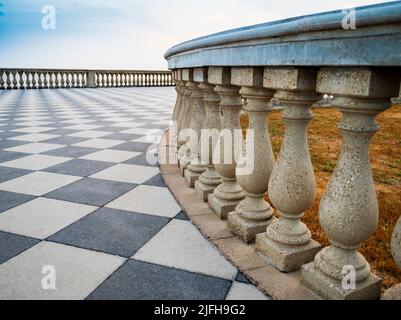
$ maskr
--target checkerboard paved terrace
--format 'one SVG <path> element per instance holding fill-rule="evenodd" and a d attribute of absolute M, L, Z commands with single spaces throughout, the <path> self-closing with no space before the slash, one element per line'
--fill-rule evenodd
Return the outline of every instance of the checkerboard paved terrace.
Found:
<path fill-rule="evenodd" d="M 96 89 L 13 90 L 0 92 L 0 299 L 268 299 L 253 286 L 199 233 L 173 198 L 160 176 L 158 164 L 147 161 L 157 150 L 148 138 L 169 127 L 176 92 L 171 88 L 102 88 Z"/>

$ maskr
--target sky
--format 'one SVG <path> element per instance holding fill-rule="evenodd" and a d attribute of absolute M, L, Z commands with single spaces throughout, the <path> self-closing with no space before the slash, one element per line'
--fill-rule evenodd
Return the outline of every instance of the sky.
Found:
<path fill-rule="evenodd" d="M 0 67 L 17 68 L 60 68 L 83 69 L 133 69 L 166 70 L 167 64 L 163 57 L 166 50 L 172 46 L 190 39 L 229 29 L 297 16 L 339 9 L 343 9 L 390 1 L 360 0 L 0 0 Z M 49 6 L 55 10 L 55 15 L 49 15 Z"/>

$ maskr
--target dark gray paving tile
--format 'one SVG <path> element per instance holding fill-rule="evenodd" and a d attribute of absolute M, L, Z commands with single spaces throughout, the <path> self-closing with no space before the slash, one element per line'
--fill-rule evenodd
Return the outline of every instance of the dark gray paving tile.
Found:
<path fill-rule="evenodd" d="M 147 152 L 148 150 L 152 145 L 152 144 L 136 142 L 127 142 L 109 149 L 128 151 L 141 152 Z"/>
<path fill-rule="evenodd" d="M 168 218 L 154 216 L 128 212 L 104 208 L 102 208 L 87 216 L 49 238 L 48 240 L 56 242 L 79 247 L 121 256 L 128 258 L 132 256 L 159 231 L 169 222 Z"/>
<path fill-rule="evenodd" d="M 167 186 L 164 181 L 161 175 L 159 174 L 150 179 L 143 184 L 145 185 L 152 186 L 163 187 L 167 187 Z"/>
<path fill-rule="evenodd" d="M 250 284 L 251 282 L 247 279 L 243 273 L 239 272 L 236 278 L 236 281 L 238 282 L 247 283 L 245 284 Z"/>
<path fill-rule="evenodd" d="M 103 206 L 113 200 L 134 188 L 137 185 L 132 184 L 87 178 L 78 181 L 65 187 L 59 189 L 46 195 L 47 198 L 51 198 L 61 200 L 97 206 Z"/>
<path fill-rule="evenodd" d="M 67 146 L 67 147 L 49 151 L 42 154 L 48 155 L 64 157 L 77 158 L 99 151 L 99 149 L 84 147 L 71 146 Z"/>
<path fill-rule="evenodd" d="M 157 167 L 159 166 L 158 163 L 154 164 L 152 164 L 148 162 L 146 153 L 143 153 L 143 154 L 126 161 L 125 164 L 129 164 L 143 166 Z"/>
<path fill-rule="evenodd" d="M 0 151 L 0 166 L 2 162 L 10 161 L 15 160 L 26 156 L 29 154 L 16 152 L 4 151 Z"/>
<path fill-rule="evenodd" d="M 62 136 L 62 137 L 46 140 L 46 143 L 54 144 L 69 145 L 76 144 L 84 141 L 88 139 L 86 138 L 75 137 L 67 136 Z"/>
<path fill-rule="evenodd" d="M 0 163 L 0 183 L 13 179 L 17 178 L 24 175 L 31 173 L 33 171 L 28 170 L 12 168 L 3 167 L 2 168 Z"/>
<path fill-rule="evenodd" d="M 45 132 L 48 134 L 61 135 L 69 135 L 83 130 L 81 130 L 63 129 L 62 126 L 61 128 Z M 72 126 L 74 124 L 63 124 L 64 127 L 68 126 Z"/>
<path fill-rule="evenodd" d="M 12 148 L 18 146 L 24 145 L 29 143 L 30 142 L 17 141 L 13 140 L 9 140 L 3 139 L 5 140 L 0 140 L 0 149 L 5 149 Z"/>
<path fill-rule="evenodd" d="M 26 195 L 22 194 L 3 191 L 0 191 L 0 212 L 3 212 L 17 206 L 27 202 L 35 198 L 34 196 Z"/>
<path fill-rule="evenodd" d="M 129 142 L 129 141 L 140 138 L 143 136 L 141 135 L 129 134 L 117 133 L 113 133 L 113 134 L 105 136 L 104 139 L 120 140 Z M 102 129 L 99 129 L 99 131 L 102 131 Z M 122 129 L 124 128 L 119 128 Z"/>
<path fill-rule="evenodd" d="M 35 239 L 27 237 L 16 235 L 0 231 L 0 264 L 1 264 L 16 256 L 31 247 L 40 242 L 40 240 Z"/>
<path fill-rule="evenodd" d="M 7 132 L 1 132 L 0 134 L 0 138 L 3 139 L 7 139 L 25 135 L 28 133 L 15 132 L 9 131 L 5 131 Z"/>
<path fill-rule="evenodd" d="M 77 176 L 83 177 L 87 177 L 114 165 L 116 164 L 112 163 L 97 161 L 78 159 L 74 159 L 69 161 L 68 161 L 52 167 L 50 167 L 41 171 Z"/>
<path fill-rule="evenodd" d="M 184 211 L 181 211 L 175 218 L 175 219 L 187 221 L 191 221 L 190 220 L 187 215 Z"/>
<path fill-rule="evenodd" d="M 133 260 L 129 260 L 96 289 L 93 293 L 89 295 L 88 300 L 224 300 L 231 286 L 231 281 L 226 280 L 204 275 L 170 268 L 158 265 L 151 264 Z"/>

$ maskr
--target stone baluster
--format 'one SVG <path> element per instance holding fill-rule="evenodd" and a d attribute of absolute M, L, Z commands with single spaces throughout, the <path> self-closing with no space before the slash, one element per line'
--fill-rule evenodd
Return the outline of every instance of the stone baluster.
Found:
<path fill-rule="evenodd" d="M 381 289 L 381 279 L 371 273 L 371 268 L 363 256 L 357 251 L 363 242 L 375 233 L 378 225 L 379 211 L 371 169 L 369 154 L 369 147 L 372 138 L 379 127 L 375 120 L 376 116 L 391 106 L 390 98 L 397 94 L 398 88 L 393 76 L 385 71 L 365 68 L 328 68 L 320 70 L 318 78 L 317 91 L 334 95 L 333 106 L 337 107 L 343 114 L 343 118 L 339 125 L 343 139 L 343 145 L 341 154 L 329 184 L 321 201 L 319 213 L 320 223 L 323 229 L 327 234 L 331 245 L 318 253 L 314 262 L 302 267 L 302 278 L 304 285 L 324 298 L 329 299 L 379 299 Z"/>
<path fill-rule="evenodd" d="M 52 88 L 57 88 L 57 83 L 56 85 L 57 77 L 57 73 L 53 72 L 52 75 Z"/>
<path fill-rule="evenodd" d="M 316 83 L 317 71 L 312 69 L 280 68 L 265 68 L 264 84 L 266 88 L 277 90 L 275 97 L 284 109 L 282 114 L 286 127 L 286 131 L 279 158 L 275 164 L 269 181 L 269 198 L 280 215 L 280 219 L 269 225 L 265 233 L 257 235 L 256 240 L 257 251 L 268 258 L 271 263 L 280 271 L 287 272 L 298 270 L 303 265 L 312 261 L 317 253 L 321 248 L 320 244 L 312 240 L 311 232 L 300 220 L 305 212 L 314 202 L 316 191 L 316 182 L 308 146 L 307 126 L 312 118 L 311 106 L 322 98 L 316 92 Z"/>
<path fill-rule="evenodd" d="M 195 114 L 193 118 L 196 122 L 194 126 L 198 136 L 197 138 L 198 147 L 194 149 L 195 153 L 192 157 L 190 162 L 184 174 L 187 185 L 191 188 L 195 188 L 195 183 L 199 178 L 202 173 L 206 171 L 206 166 L 201 162 L 200 157 L 200 139 L 203 129 L 205 125 L 205 117 L 204 98 L 203 100 L 205 94 L 201 86 L 203 83 L 207 83 L 208 75 L 208 68 L 194 68 L 194 80 L 198 85 L 198 89 L 193 93 L 192 98 L 194 100 L 195 110 Z"/>
<path fill-rule="evenodd" d="M 194 106 L 191 97 L 194 90 L 197 90 L 197 85 L 193 81 L 193 69 L 182 69 L 182 78 L 185 83 L 184 92 L 183 94 L 185 98 L 186 103 L 186 107 L 183 111 L 182 125 L 178 132 L 178 151 L 177 158 L 180 171 L 183 177 L 188 165 L 191 160 L 188 148 L 188 138 L 186 132 L 187 129 L 192 129 L 191 127 L 194 111 Z"/>
<path fill-rule="evenodd" d="M 391 244 L 392 254 L 399 268 L 401 268 L 401 218 L 400 218 L 394 230 Z M 396 285 L 385 292 L 383 299 L 386 300 L 401 300 L 401 282 L 400 284 Z"/>
<path fill-rule="evenodd" d="M 5 72 L 6 76 L 6 81 L 7 87 L 5 88 L 9 90 L 12 89 L 11 84 L 12 84 L 11 77 L 11 72 L 9 71 L 7 71 Z"/>
<path fill-rule="evenodd" d="M 189 95 L 191 94 L 190 90 L 186 87 L 187 81 L 183 80 L 184 79 L 184 75 L 185 69 L 183 69 L 179 75 L 179 77 L 181 84 L 182 105 L 178 116 L 177 125 L 177 149 L 178 151 L 181 147 L 186 141 L 180 138 L 180 132 L 186 128 L 187 128 L 188 120 L 188 113 L 190 105 L 189 100 Z M 188 79 L 193 77 L 192 71 L 191 69 L 190 73 L 185 76 Z M 179 163 L 178 161 L 178 165 L 180 165 Z"/>
<path fill-rule="evenodd" d="M 42 89 L 43 83 L 42 76 L 42 72 L 38 72 L 37 75 L 38 73 L 38 82 L 37 80 L 38 85 L 38 89 Z"/>
<path fill-rule="evenodd" d="M 17 84 L 18 86 L 17 73 L 19 72 L 15 71 L 14 71 L 12 72 L 13 76 L 13 82 L 12 80 L 13 85 L 13 89 L 18 89 L 18 88 Z"/>
<path fill-rule="evenodd" d="M 37 80 L 36 78 L 37 74 L 36 72 L 32 72 L 32 83 L 31 81 L 32 85 L 32 89 L 37 89 Z"/>
<path fill-rule="evenodd" d="M 5 82 L 3 77 L 4 75 L 4 71 L 2 70 L 0 70 L 0 89 L 5 89 Z"/>
<path fill-rule="evenodd" d="M 24 84 L 23 73 L 25 73 L 21 70 L 19 71 L 18 72 L 19 77 L 19 81 L 18 85 L 19 89 L 23 89 L 24 88 Z"/>
<path fill-rule="evenodd" d="M 199 87 L 204 93 L 203 106 L 204 104 L 205 113 L 204 130 L 202 130 L 202 134 L 200 140 L 200 145 L 201 163 L 206 165 L 206 169 L 195 183 L 195 190 L 197 195 L 202 201 L 207 202 L 209 195 L 213 193 L 217 186 L 218 186 L 222 183 L 222 179 L 215 169 L 213 162 L 213 155 L 220 129 L 220 116 L 221 111 L 219 106 L 220 98 L 218 94 L 214 90 L 216 86 L 209 83 L 202 83 Z"/>
<path fill-rule="evenodd" d="M 44 88 L 47 88 L 45 89 L 49 88 L 48 73 L 46 70 L 44 73 Z"/>
<path fill-rule="evenodd" d="M 66 87 L 66 74 L 65 72 L 61 72 L 61 87 L 64 88 Z"/>
<path fill-rule="evenodd" d="M 274 95 L 274 91 L 263 88 L 263 68 L 232 68 L 232 84 L 241 87 L 240 93 L 245 100 L 243 110 L 248 113 L 249 121 L 249 127 L 247 131 L 247 149 L 253 146 L 253 152 L 248 151 L 242 155 L 238 165 L 236 174 L 238 183 L 245 190 L 245 198 L 228 217 L 228 225 L 231 231 L 246 242 L 250 242 L 254 241 L 256 235 L 265 231 L 267 226 L 274 221 L 273 211 L 269 204 L 264 200 L 264 196 L 268 189 L 268 184 L 274 163 L 274 156 L 268 130 L 267 116 L 273 109 L 273 105 L 270 101 Z M 243 168 L 246 162 L 248 169 Z M 253 139 L 250 138 L 253 132 Z"/>
<path fill-rule="evenodd" d="M 242 106 L 242 101 L 239 93 L 240 87 L 231 85 L 231 68 L 211 67 L 209 70 L 209 83 L 216 85 L 215 92 L 220 96 L 221 122 L 221 130 L 214 156 L 214 165 L 217 172 L 222 177 L 222 182 L 209 197 L 208 201 L 210 206 L 217 215 L 222 219 L 227 219 L 228 213 L 233 211 L 236 207 L 244 198 L 244 191 L 239 185 L 236 180 L 236 161 L 240 153 L 239 147 L 235 147 L 235 136 L 239 131 L 241 134 L 239 143 L 242 143 L 242 136 L 239 113 Z"/>
<path fill-rule="evenodd" d="M 55 74 L 55 88 L 60 88 L 59 75 L 59 74 L 57 71 Z"/>
<path fill-rule="evenodd" d="M 177 96 L 176 103 L 174 108 L 172 117 L 173 121 L 178 121 L 178 120 L 182 105 L 182 99 L 181 86 L 181 82 L 178 77 L 178 72 L 181 70 L 177 70 L 173 71 L 175 79 L 176 79 L 176 84 L 175 88 Z"/>

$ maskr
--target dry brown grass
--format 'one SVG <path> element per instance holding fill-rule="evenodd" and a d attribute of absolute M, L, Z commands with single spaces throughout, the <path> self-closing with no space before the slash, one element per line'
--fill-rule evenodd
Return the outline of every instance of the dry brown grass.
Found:
<path fill-rule="evenodd" d="M 364 243 L 360 251 L 367 259 L 371 265 L 374 273 L 383 278 L 383 290 L 401 282 L 401 271 L 396 265 L 391 255 L 390 243 L 393 229 L 401 214 L 401 105 L 392 107 L 377 118 L 381 128 L 373 140 L 371 150 L 372 168 L 380 210 L 380 216 L 379 227 L 374 236 Z M 319 223 L 318 216 L 318 211 L 320 200 L 334 168 L 341 149 L 341 137 L 336 125 L 341 118 L 341 113 L 333 109 L 314 109 L 315 116 L 309 127 L 309 140 L 311 156 L 317 180 L 317 195 L 313 206 L 306 212 L 303 220 L 311 230 L 314 239 L 325 245 L 329 244 L 328 240 Z M 269 116 L 269 128 L 274 152 L 277 157 L 281 147 L 285 128 L 283 120 L 277 111 Z M 241 116 L 241 125 L 246 129 L 248 121 L 246 116 Z"/>

